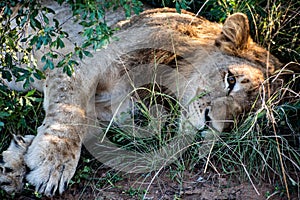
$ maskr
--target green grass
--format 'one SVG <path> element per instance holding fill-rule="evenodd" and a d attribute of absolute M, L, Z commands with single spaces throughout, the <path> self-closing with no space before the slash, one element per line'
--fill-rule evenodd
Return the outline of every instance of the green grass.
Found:
<path fill-rule="evenodd" d="M 299 119 L 299 102 L 293 105 L 288 104 L 276 106 L 271 110 L 263 109 L 258 112 L 251 115 L 235 130 L 228 134 L 224 134 L 219 142 L 216 146 L 213 154 L 211 158 L 213 164 L 219 168 L 224 172 L 233 175 L 238 175 L 241 179 L 250 180 L 254 183 L 264 181 L 274 185 L 279 184 L 287 190 L 296 190 L 299 186 L 299 174 L 295 173 L 300 170 L 299 127 L 299 121 L 294 124 L 294 118 Z M 274 123 L 276 127 L 275 130 L 267 116 L 270 111 L 275 119 Z"/>

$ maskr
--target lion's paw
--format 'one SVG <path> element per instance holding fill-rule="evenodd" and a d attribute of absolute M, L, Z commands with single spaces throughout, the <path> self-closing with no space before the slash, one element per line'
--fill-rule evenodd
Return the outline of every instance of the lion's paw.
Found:
<path fill-rule="evenodd" d="M 17 193 L 22 191 L 23 187 L 23 180 L 26 174 L 26 166 L 24 162 L 24 155 L 26 152 L 34 137 L 33 135 L 28 135 L 24 136 L 14 135 L 14 137 L 10 144 L 9 148 L 5 151 L 2 154 L 2 159 L 0 165 L 1 170 L 0 173 L 0 187 L 8 193 Z"/>
<path fill-rule="evenodd" d="M 37 136 L 30 147 L 29 146 L 28 151 L 25 157 L 25 161 L 27 165 L 31 171 L 26 178 L 28 182 L 35 186 L 37 192 L 42 193 L 48 196 L 53 196 L 58 189 L 60 194 L 65 190 L 70 180 L 73 176 L 75 172 L 78 162 L 80 156 L 81 144 L 79 140 L 73 139 L 57 136 L 49 134 L 43 134 Z"/>

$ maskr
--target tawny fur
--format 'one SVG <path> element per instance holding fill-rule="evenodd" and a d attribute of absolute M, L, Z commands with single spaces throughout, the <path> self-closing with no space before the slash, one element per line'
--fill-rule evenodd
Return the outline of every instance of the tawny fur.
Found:
<path fill-rule="evenodd" d="M 23 180 L 26 174 L 26 166 L 24 162 L 24 155 L 26 152 L 34 137 L 33 135 L 26 135 L 25 137 L 19 136 L 14 135 L 14 137 L 10 145 L 6 151 L 2 152 L 2 161 L 0 164 L 0 183 L 1 183 L 0 187 L 6 191 L 7 192 L 11 193 L 18 192 L 22 191 L 23 187 Z"/>
<path fill-rule="evenodd" d="M 228 122 L 244 112 L 248 112 L 259 93 L 265 79 L 269 75 L 280 66 L 280 62 L 267 51 L 254 43 L 250 37 L 248 20 L 246 16 L 239 13 L 233 15 L 227 19 L 223 27 L 187 12 L 178 13 L 173 9 L 166 9 L 148 10 L 124 23 L 116 24 L 122 28 L 115 36 L 119 38 L 118 41 L 111 41 L 107 48 L 94 52 L 94 57 L 78 60 L 80 66 L 75 66 L 75 73 L 70 78 L 58 69 L 46 72 L 48 78 L 43 82 L 36 82 L 34 87 L 42 88 L 45 96 L 44 100 L 45 118 L 38 130 L 38 134 L 24 153 L 25 164 L 31 170 L 27 177 L 27 181 L 36 186 L 36 190 L 49 196 L 53 195 L 57 190 L 62 193 L 75 172 L 79 157 L 82 143 L 87 134 L 97 131 L 98 121 L 109 121 L 114 114 L 111 106 L 112 94 L 124 95 L 132 90 L 130 83 L 126 78 L 126 74 L 143 64 L 154 66 L 155 62 L 168 66 L 167 70 L 158 68 L 163 73 L 171 72 L 164 77 L 164 84 L 168 85 L 171 91 L 178 91 L 177 97 L 179 102 L 185 106 L 186 117 L 196 129 L 205 126 L 205 110 L 209 109 L 209 116 L 212 128 L 220 132 L 231 126 Z M 65 40 L 66 48 L 60 51 L 63 54 L 72 50 L 75 42 L 80 44 L 81 40 L 78 33 L 83 28 L 71 18 L 62 27 L 65 31 L 71 33 L 69 40 Z M 225 75 L 229 70 L 237 80 L 236 86 L 229 95 L 224 81 Z M 72 14 L 68 8 L 58 9 L 57 5 L 51 4 L 57 12 L 56 17 L 61 17 L 62 22 Z M 44 64 L 40 62 L 40 56 L 48 50 L 44 49 L 35 53 L 38 63 L 41 68 Z M 178 85 L 174 85 L 177 70 L 182 75 Z M 204 92 L 208 94 L 204 97 L 192 102 L 195 97 Z M 125 102 L 121 110 L 127 110 L 130 102 Z M 4 171 L 1 180 L 6 176 Z M 124 83 L 119 81 L 124 79 Z"/>

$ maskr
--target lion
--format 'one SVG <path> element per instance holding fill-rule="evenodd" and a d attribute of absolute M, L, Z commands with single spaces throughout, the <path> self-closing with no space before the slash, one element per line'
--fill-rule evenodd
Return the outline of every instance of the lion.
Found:
<path fill-rule="evenodd" d="M 237 13 L 228 17 L 223 25 L 212 22 L 185 11 L 180 14 L 173 9 L 165 8 L 148 10 L 130 19 L 116 24 L 120 29 L 114 36 L 119 39 L 110 42 L 107 47 L 93 53 L 93 57 L 89 57 L 82 60 L 77 59 L 79 64 L 70 78 L 58 69 L 46 71 L 46 81 L 35 81 L 33 87 L 42 90 L 44 94 L 44 103 L 45 117 L 35 137 L 14 137 L 11 146 L 7 151 L 3 152 L 2 172 L 0 176 L 1 188 L 9 192 L 19 192 L 22 188 L 24 178 L 35 187 L 38 192 L 52 197 L 57 191 L 61 194 L 65 191 L 69 182 L 75 173 L 83 143 L 90 134 L 97 132 L 100 122 L 107 122 L 110 126 L 113 119 L 134 107 L 139 100 L 149 99 L 149 92 L 140 92 L 137 88 L 143 88 L 147 91 L 152 90 L 167 94 L 181 106 L 180 122 L 180 129 L 184 131 L 188 127 L 193 127 L 195 132 L 206 129 L 206 133 L 213 132 L 220 133 L 231 128 L 234 122 L 243 114 L 260 105 L 263 100 L 265 87 L 269 77 L 282 65 L 279 60 L 253 41 L 250 36 L 250 28 L 247 16 L 241 13 Z M 65 31 L 73 33 L 66 42 L 66 48 L 61 50 L 62 55 L 74 47 L 74 43 L 80 43 L 78 33 L 82 27 L 71 19 L 62 27 Z M 47 48 L 34 52 L 39 66 L 44 66 L 39 60 Z M 71 11 L 65 9 L 57 9 L 57 17 L 62 10 L 64 19 L 71 15 Z M 12 152 L 17 152 L 18 156 L 11 160 Z M 277 86 L 271 86 L 270 91 Z"/>

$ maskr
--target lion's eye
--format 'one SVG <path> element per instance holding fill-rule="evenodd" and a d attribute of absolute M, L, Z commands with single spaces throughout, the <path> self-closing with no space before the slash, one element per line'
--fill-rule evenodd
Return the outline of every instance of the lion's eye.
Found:
<path fill-rule="evenodd" d="M 231 91 L 232 91 L 236 83 L 236 79 L 234 75 L 229 71 L 228 72 L 226 75 L 225 79 L 226 81 L 227 95 L 229 95 Z"/>
<path fill-rule="evenodd" d="M 236 81 L 235 77 L 231 76 L 227 78 L 227 81 L 229 85 L 233 85 L 237 82 Z"/>

